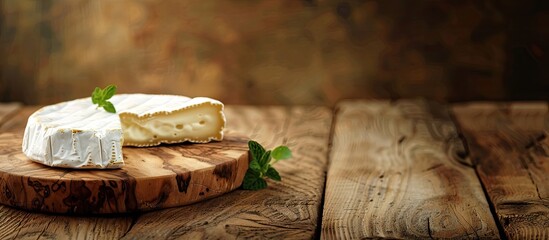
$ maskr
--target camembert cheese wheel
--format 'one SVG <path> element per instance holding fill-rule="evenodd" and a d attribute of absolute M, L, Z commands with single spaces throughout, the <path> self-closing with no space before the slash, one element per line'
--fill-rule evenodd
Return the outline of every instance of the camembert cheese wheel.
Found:
<path fill-rule="evenodd" d="M 32 160 L 49 166 L 71 168 L 119 168 L 124 165 L 122 146 L 148 147 L 158 145 L 162 143 L 177 143 L 181 142 L 206 143 L 213 140 L 221 142 L 226 121 L 223 111 L 224 107 L 221 102 L 210 98 L 201 97 L 193 98 L 171 95 L 122 94 L 116 95 L 109 99 L 115 106 L 117 113 L 109 113 L 93 104 L 90 98 L 84 98 L 43 107 L 31 115 L 26 126 L 22 147 L 24 154 Z"/>

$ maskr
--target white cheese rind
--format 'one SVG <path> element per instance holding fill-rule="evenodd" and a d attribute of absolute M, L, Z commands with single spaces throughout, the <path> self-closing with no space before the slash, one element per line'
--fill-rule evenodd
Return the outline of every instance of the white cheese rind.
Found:
<path fill-rule="evenodd" d="M 222 102 L 208 98 L 189 98 L 181 96 L 164 95 L 132 94 L 114 95 L 110 100 L 118 110 L 116 115 L 97 108 L 88 98 L 74 100 L 44 107 L 30 116 L 25 131 L 22 147 L 24 154 L 34 161 L 50 166 L 72 168 L 119 168 L 123 166 L 122 145 L 140 146 L 148 146 L 157 145 L 163 142 L 169 143 L 186 141 L 197 142 L 207 142 L 213 140 L 222 140 L 225 121 Z M 142 123 L 149 123 L 157 118 L 177 130 L 181 121 L 189 117 L 185 115 L 197 109 L 204 109 L 211 113 L 198 113 L 209 118 L 203 123 L 209 123 L 214 131 L 198 138 L 193 137 L 180 131 L 174 137 L 172 132 L 168 130 L 169 138 L 156 132 L 157 138 L 137 142 L 134 135 L 124 136 L 124 129 L 119 117 L 135 119 Z M 142 126 L 146 129 L 155 128 L 152 126 Z M 204 120 L 192 119 L 199 122 Z"/>

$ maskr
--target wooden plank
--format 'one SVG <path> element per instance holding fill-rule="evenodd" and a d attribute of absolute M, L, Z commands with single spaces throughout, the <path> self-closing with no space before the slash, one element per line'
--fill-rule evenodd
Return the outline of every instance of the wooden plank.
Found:
<path fill-rule="evenodd" d="M 479 182 L 474 171 L 464 157 L 465 150 L 445 107 L 422 101 L 349 101 L 338 104 L 326 188 L 321 237 L 327 239 L 396 238 L 498 238 L 498 231 Z"/>
<path fill-rule="evenodd" d="M 125 234 L 131 225 L 133 215 L 117 217 L 87 217 L 52 215 L 27 212 L 0 205 L 0 239 L 118 239 Z"/>
<path fill-rule="evenodd" d="M 453 113 L 470 149 L 470 154 L 476 163 L 476 169 L 507 237 L 511 239 L 549 239 L 549 138 L 547 138 L 549 126 L 549 113 L 547 103 L 514 103 L 510 104 L 476 103 L 457 105 L 453 107 Z"/>
<path fill-rule="evenodd" d="M 263 190 L 255 191 L 238 190 L 214 199 L 184 207 L 151 212 L 140 216 L 135 224 L 125 237 L 126 239 L 201 238 L 223 239 L 228 238 L 272 238 L 283 239 L 288 238 L 309 239 L 313 237 L 318 224 L 319 212 L 324 185 L 329 137 L 332 115 L 329 109 L 321 107 L 245 107 L 230 107 L 226 109 L 228 128 L 249 134 L 252 139 L 256 140 L 270 148 L 280 144 L 286 144 L 293 150 L 294 156 L 291 160 L 278 163 L 277 167 L 282 177 L 282 182 L 269 181 L 269 187 Z"/>
<path fill-rule="evenodd" d="M 21 104 L 17 103 L 0 103 L 0 127 L 14 114 L 21 108 Z"/>

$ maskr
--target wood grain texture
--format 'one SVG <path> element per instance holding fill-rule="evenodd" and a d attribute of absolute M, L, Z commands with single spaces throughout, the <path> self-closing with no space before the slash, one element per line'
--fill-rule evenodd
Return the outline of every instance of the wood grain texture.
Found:
<path fill-rule="evenodd" d="M 322 239 L 399 238 L 498 238 L 498 231 L 479 182 L 468 161 L 463 158 L 464 148 L 445 107 L 422 101 L 349 101 L 338 104 L 328 173 L 322 227 Z"/>
<path fill-rule="evenodd" d="M 548 136 L 549 124 L 549 113 L 547 103 L 517 103 L 511 104 L 475 103 L 458 105 L 453 107 L 453 113 L 459 127 L 466 139 L 471 157 L 475 163 L 478 174 L 495 209 L 500 223 L 509 239 L 549 239 L 549 140 Z"/>
<path fill-rule="evenodd" d="M 239 187 L 248 167 L 248 138 L 232 133 L 227 133 L 223 141 L 204 144 L 176 144 L 145 148 L 126 147 L 123 152 L 125 164 L 124 168 L 111 170 L 78 170 L 47 167 L 29 160 L 21 151 L 22 133 L 0 133 L 0 188 L 4 194 L 0 194 L 0 203 L 19 208 L 42 212 L 87 214 L 102 213 L 120 213 L 142 211 L 185 205 L 220 195 Z"/>
<path fill-rule="evenodd" d="M 314 236 L 318 221 L 324 184 L 330 128 L 332 117 L 330 109 L 320 107 L 227 107 L 226 111 L 228 124 L 228 128 L 249 134 L 250 138 L 256 140 L 270 148 L 283 144 L 288 145 L 294 154 L 293 159 L 277 163 L 277 167 L 282 177 L 282 182 L 269 181 L 269 187 L 263 190 L 255 191 L 237 190 L 219 197 L 196 204 L 178 208 L 157 211 L 144 214 L 138 218 L 135 224 L 125 236 L 125 239 L 187 239 L 191 238 L 224 239 L 242 238 L 309 239 Z"/>
<path fill-rule="evenodd" d="M 26 211 L 11 208 L 6 206 L 0 205 L 0 239 L 118 239 L 123 236 L 132 224 L 132 216 L 117 216 L 101 217 L 79 216 L 71 216 L 53 215 L 38 213 L 33 213 Z"/>

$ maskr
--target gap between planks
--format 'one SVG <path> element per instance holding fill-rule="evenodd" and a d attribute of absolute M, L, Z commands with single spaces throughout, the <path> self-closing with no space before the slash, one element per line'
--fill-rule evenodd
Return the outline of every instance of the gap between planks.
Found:
<path fill-rule="evenodd" d="M 337 123 L 336 117 L 338 114 L 338 108 L 332 108 L 332 119 L 330 127 L 329 135 L 328 146 L 327 145 L 328 150 L 326 153 L 327 163 L 324 170 L 325 177 L 323 186 L 324 186 L 322 193 L 320 204 L 318 211 L 319 216 L 317 222 L 314 239 L 320 239 L 322 235 L 322 225 L 324 209 L 326 195 L 327 173 L 330 166 L 331 162 L 330 156 L 332 152 L 332 146 L 334 134 L 334 130 Z"/>
<path fill-rule="evenodd" d="M 496 208 L 491 200 L 488 192 L 486 186 L 482 180 L 477 167 L 478 161 L 474 159 L 473 155 L 470 150 L 468 141 L 458 123 L 456 118 L 452 107 L 450 107 L 450 116 L 452 120 L 456 126 L 458 132 L 468 156 L 472 162 L 472 167 L 474 168 L 476 176 L 479 180 L 485 197 L 489 206 L 490 211 L 493 217 L 495 223 L 498 230 L 499 235 L 501 239 L 507 239 L 505 232 L 501 223 L 498 218 L 496 211 Z"/>

